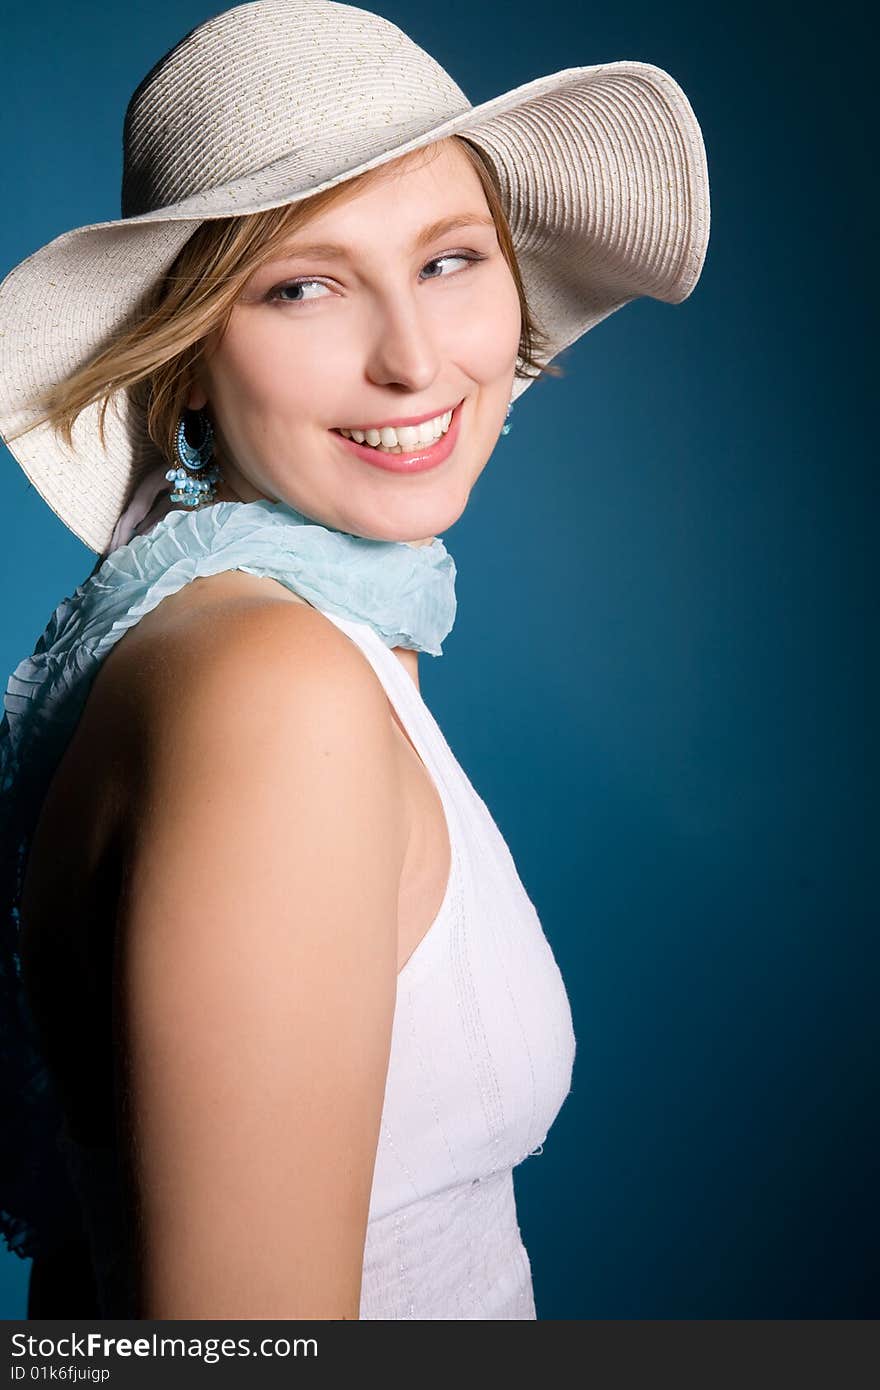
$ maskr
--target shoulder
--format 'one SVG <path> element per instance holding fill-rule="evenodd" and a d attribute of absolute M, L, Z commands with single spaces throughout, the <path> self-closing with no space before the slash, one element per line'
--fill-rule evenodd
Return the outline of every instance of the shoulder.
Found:
<path fill-rule="evenodd" d="M 276 582 L 235 570 L 195 581 L 169 596 L 131 628 L 107 657 L 98 678 L 107 699 L 124 708 L 142 740 L 171 714 L 185 719 L 195 700 L 202 715 L 209 713 L 222 721 L 281 691 L 290 697 L 325 691 L 328 685 L 343 688 L 350 698 L 387 716 L 388 706 L 382 685 L 359 646 L 322 613 Z M 233 703 L 232 696 L 245 699 L 245 705 Z"/>
<path fill-rule="evenodd" d="M 323 614 L 275 580 L 236 570 L 196 578 L 164 598 L 125 633 L 104 662 L 104 670 L 112 669 L 114 682 L 136 674 L 139 681 L 154 671 L 158 659 L 171 660 L 184 651 L 190 656 L 202 655 L 209 660 L 240 649 L 255 632 L 275 623 L 281 633 L 323 632 L 327 649 L 354 649 L 354 644 Z"/>
<path fill-rule="evenodd" d="M 274 758 L 283 788 L 283 768 L 326 757 L 329 748 L 336 750 L 340 776 L 353 775 L 355 767 L 369 764 L 387 788 L 399 778 L 399 752 L 390 705 L 381 683 L 363 651 L 322 613 L 273 582 L 236 572 L 189 584 L 186 591 L 168 598 L 130 630 L 106 659 L 101 675 L 99 723 L 113 726 L 116 754 L 131 786 L 141 788 L 147 777 L 220 757 L 242 779 L 271 771 L 262 760 Z"/>
<path fill-rule="evenodd" d="M 131 716 L 124 760 L 128 785 L 125 861 L 150 900 L 163 884 L 179 879 L 178 902 L 183 900 L 197 881 L 196 898 L 204 902 L 205 881 L 275 917 L 276 872 L 287 882 L 309 883 L 317 920 L 330 915 L 316 904 L 322 892 L 346 893 L 348 905 L 372 892 L 381 921 L 396 898 L 408 840 L 407 812 L 399 747 L 387 696 L 370 663 L 357 644 L 314 608 L 240 590 L 221 599 L 219 589 L 214 599 L 168 616 L 138 649 L 131 648 L 123 674 Z"/>

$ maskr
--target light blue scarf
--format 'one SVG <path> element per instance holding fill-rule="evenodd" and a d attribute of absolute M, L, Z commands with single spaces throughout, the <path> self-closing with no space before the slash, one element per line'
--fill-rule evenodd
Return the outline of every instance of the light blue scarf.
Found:
<path fill-rule="evenodd" d="M 18 931 L 21 888 L 31 838 L 48 786 L 74 730 L 101 662 L 124 633 L 169 595 L 196 578 L 236 569 L 275 579 L 319 609 L 368 625 L 391 647 L 404 647 L 438 656 L 456 618 L 455 565 L 440 538 L 422 546 L 373 540 L 325 527 L 283 503 L 223 502 L 199 509 L 169 511 L 149 531 L 110 551 L 82 585 L 58 605 L 32 654 L 21 661 L 8 680 L 0 733 L 0 1055 L 4 1059 L 0 1100 L 5 1136 L 0 1147 L 0 1227 L 11 1249 L 27 1258 L 46 1248 L 63 1232 L 76 1230 L 78 1212 L 56 1144 L 62 1114 L 40 1055 L 19 976 Z"/>

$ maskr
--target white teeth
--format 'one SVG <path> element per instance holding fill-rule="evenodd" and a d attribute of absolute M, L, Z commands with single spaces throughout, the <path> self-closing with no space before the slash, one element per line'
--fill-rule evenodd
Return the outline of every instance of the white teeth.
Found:
<path fill-rule="evenodd" d="M 418 447 L 432 444 L 446 433 L 450 425 L 453 412 L 449 411 L 444 414 L 417 426 L 383 427 L 379 430 L 340 429 L 339 433 L 360 443 L 364 443 L 387 452 L 401 453 L 413 450 Z"/>

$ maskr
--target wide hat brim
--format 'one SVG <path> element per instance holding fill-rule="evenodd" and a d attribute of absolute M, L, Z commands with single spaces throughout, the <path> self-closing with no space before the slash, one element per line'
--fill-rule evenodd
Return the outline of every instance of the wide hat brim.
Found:
<path fill-rule="evenodd" d="M 105 418 L 105 448 L 98 432 L 99 402 L 87 407 L 74 424 L 72 449 L 67 449 L 47 423 L 10 440 L 39 415 L 30 402 L 92 357 L 128 319 L 147 290 L 164 274 L 198 225 L 208 219 L 258 212 L 297 201 L 450 135 L 464 135 L 488 157 L 496 171 L 530 306 L 550 344 L 549 361 L 620 307 L 641 296 L 679 304 L 691 294 L 702 271 L 709 239 L 710 207 L 706 154 L 700 126 L 684 91 L 667 72 L 649 63 L 622 61 L 565 70 L 531 81 L 397 143 L 393 128 L 382 127 L 382 153 L 304 185 L 301 154 L 277 160 L 244 177 L 136 216 L 78 227 L 54 239 L 15 267 L 0 284 L 0 435 L 36 489 L 68 528 L 96 553 L 104 553 L 135 480 L 163 461 L 146 433 L 142 412 L 124 391 L 116 392 Z M 516 378 L 514 400 L 529 388 L 532 378 Z"/>

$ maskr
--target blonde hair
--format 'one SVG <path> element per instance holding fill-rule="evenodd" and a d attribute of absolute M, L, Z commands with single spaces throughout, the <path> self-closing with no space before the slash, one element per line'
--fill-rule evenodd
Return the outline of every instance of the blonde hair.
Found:
<path fill-rule="evenodd" d="M 193 233 L 168 269 L 144 296 L 134 320 L 80 367 L 32 403 L 42 413 L 20 434 L 48 422 L 70 448 L 73 426 L 80 413 L 95 401 L 101 402 L 98 420 L 102 447 L 106 447 L 104 420 L 112 397 L 123 389 L 141 407 L 150 439 L 165 459 L 176 464 L 175 436 L 209 335 L 224 331 L 241 290 L 254 270 L 312 217 L 389 166 L 381 166 L 298 202 L 260 212 L 204 221 Z M 507 219 L 501 201 L 497 176 L 486 156 L 463 137 L 452 136 L 478 174 L 496 229 L 499 245 L 513 277 L 521 307 L 521 332 L 516 377 L 562 376 L 562 368 L 547 365 L 548 339 L 529 308 Z M 439 142 L 403 156 L 400 162 L 438 150 Z"/>

